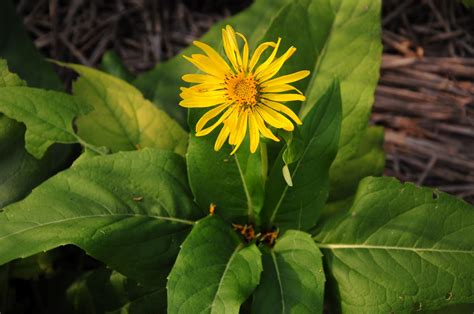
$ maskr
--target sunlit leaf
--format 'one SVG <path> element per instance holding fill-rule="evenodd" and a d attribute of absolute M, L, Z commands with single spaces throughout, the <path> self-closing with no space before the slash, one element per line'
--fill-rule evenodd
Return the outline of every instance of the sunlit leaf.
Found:
<path fill-rule="evenodd" d="M 24 200 L 6 207 L 0 214 L 0 265 L 20 257 L 24 257 L 67 244 L 73 244 L 82 248 L 89 254 L 131 278 L 145 284 L 155 285 L 161 281 L 161 268 L 171 264 L 175 258 L 180 244 L 199 213 L 194 204 L 187 183 L 184 162 L 181 157 L 172 153 L 163 151 L 145 149 L 139 152 L 131 152 L 95 157 L 77 164 L 53 177 L 37 188 Z"/>
<path fill-rule="evenodd" d="M 297 160 L 288 166 L 293 186 L 288 185 L 282 174 L 284 163 L 282 158 L 278 159 L 270 173 L 267 183 L 265 203 L 262 212 L 262 220 L 270 227 L 274 225 L 282 229 L 289 229 L 308 230 L 314 226 L 326 201 L 329 191 L 329 168 L 337 152 L 340 128 L 341 110 L 339 84 L 335 82 L 318 101 L 314 108 L 303 121 L 303 125 L 299 129 L 302 143 L 295 141 L 291 142 L 290 146 L 295 143 L 301 151 Z"/>
<path fill-rule="evenodd" d="M 240 306 L 249 296 L 259 283 L 262 266 L 260 258 L 261 254 L 257 247 L 253 244 L 246 246 L 239 238 L 237 234 L 229 224 L 216 217 L 209 217 L 198 221 L 184 243 L 170 275 L 167 287 L 168 291 L 168 313 L 239 313 Z"/>
<path fill-rule="evenodd" d="M 278 239 L 274 248 L 263 255 L 263 260 L 264 270 L 262 274 L 261 282 L 255 293 L 253 300 L 252 313 L 323 313 L 323 307 L 325 279 L 322 263 L 322 254 L 315 244 L 310 235 L 300 231 L 289 230 Z"/>
<path fill-rule="evenodd" d="M 451 304 L 474 303 L 472 284 L 474 280 L 474 208 L 461 200 L 429 188 L 420 188 L 410 184 L 401 184 L 393 178 L 367 178 L 362 181 L 350 210 L 330 220 L 315 238 L 322 250 L 339 296 L 343 313 L 377 313 L 386 312 L 405 313 L 427 309 L 434 309 Z"/>

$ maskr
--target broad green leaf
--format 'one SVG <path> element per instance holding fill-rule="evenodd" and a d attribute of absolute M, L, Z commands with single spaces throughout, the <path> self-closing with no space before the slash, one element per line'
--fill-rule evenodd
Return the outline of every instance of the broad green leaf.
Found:
<path fill-rule="evenodd" d="M 260 284 L 254 294 L 252 309 L 252 313 L 270 313 L 274 314 L 283 313 L 322 313 L 324 296 L 325 278 L 322 263 L 322 255 L 309 234 L 300 231 L 288 230 L 282 236 L 278 238 L 276 244 L 273 249 L 263 255 L 263 264 L 264 268 Z"/>
<path fill-rule="evenodd" d="M 0 214 L 0 265 L 17 258 L 29 256 L 33 254 L 67 244 L 73 244 L 82 248 L 90 255 L 104 262 L 110 267 L 143 284 L 156 285 L 161 281 L 160 268 L 172 264 L 177 253 L 179 245 L 187 233 L 193 220 L 199 218 L 199 213 L 194 204 L 187 184 L 184 160 L 180 156 L 164 151 L 145 149 L 144 150 L 96 157 L 77 164 L 53 177 L 38 187 L 24 200 L 6 207 Z"/>
<path fill-rule="evenodd" d="M 74 70 L 80 74 L 80 78 L 73 84 L 73 93 L 84 102 L 92 105 L 95 109 L 88 114 L 77 119 L 78 135 L 89 143 L 98 146 L 106 146 L 114 152 L 121 151 L 134 150 L 147 147 L 165 149 L 183 155 L 186 151 L 188 137 L 185 131 L 163 111 L 154 107 L 148 100 L 144 99 L 141 93 L 136 88 L 124 81 L 100 71 L 80 65 L 61 64 Z"/>
<path fill-rule="evenodd" d="M 368 176 L 382 176 L 385 166 L 385 156 L 383 148 L 384 132 L 382 127 L 368 127 L 366 133 L 360 142 L 355 156 L 347 160 L 342 160 L 331 167 L 330 172 L 331 189 L 329 198 L 329 202 L 343 199 L 353 196 L 357 189 L 360 180 Z"/>
<path fill-rule="evenodd" d="M 24 138 L 25 128 L 19 123 L 6 117 L 0 112 L 0 208 L 20 199 L 30 192 L 32 188 L 57 171 L 62 168 L 71 150 L 64 146 L 53 146 L 40 161 L 27 153 L 24 147 Z M 24 86 L 25 82 L 16 75 L 9 71 L 5 60 L 0 59 L 0 88 L 18 86 Z"/>
<path fill-rule="evenodd" d="M 184 74 L 196 72 L 196 68 L 189 62 L 183 58 L 183 55 L 190 55 L 201 50 L 191 45 L 181 53 L 168 61 L 157 65 L 154 69 L 139 76 L 134 83 L 144 94 L 146 98 L 151 99 L 160 108 L 165 110 L 186 128 L 186 110 L 178 105 L 180 99 L 179 95 L 181 86 L 186 86 L 181 78 Z M 228 24 L 233 26 L 237 31 L 246 35 L 251 49 L 255 49 L 258 43 L 270 24 L 276 14 L 288 0 L 257 0 L 252 6 L 236 16 L 229 18 L 215 24 L 200 40 L 209 44 L 216 49 L 221 46 L 221 29 Z"/>
<path fill-rule="evenodd" d="M 203 208 L 208 208 L 211 203 L 215 204 L 220 215 L 233 222 L 240 223 L 254 222 L 255 215 L 262 209 L 264 194 L 264 182 L 266 175 L 264 168 L 265 158 L 261 146 L 254 154 L 250 154 L 248 139 L 244 142 L 235 155 L 230 155 L 231 147 L 226 144 L 220 151 L 215 152 L 213 148 L 217 135 L 213 134 L 203 137 L 197 137 L 191 133 L 188 148 L 187 159 L 189 182 L 197 203 Z"/>
<path fill-rule="evenodd" d="M 219 215 L 235 223 L 255 223 L 262 208 L 264 199 L 264 189 L 267 172 L 266 166 L 267 160 L 265 144 L 261 144 L 254 154 L 250 153 L 248 134 L 238 151 L 234 155 L 230 155 L 233 148 L 226 143 L 220 151 L 214 151 L 214 144 L 217 138 L 219 128 L 208 136 L 196 137 L 194 132 L 195 126 L 205 109 L 200 110 L 190 110 L 188 120 L 191 131 L 187 156 L 189 182 L 197 203 L 203 208 L 208 208 L 211 203 L 216 204 Z"/>
<path fill-rule="evenodd" d="M 434 309 L 449 305 L 463 303 L 474 303 L 472 284 L 474 280 L 474 208 L 463 201 L 452 196 L 427 188 L 420 188 L 410 184 L 401 184 L 393 178 L 369 178 L 362 180 L 352 206 L 349 211 L 330 220 L 315 238 L 323 252 L 340 298 L 342 310 L 346 313 L 410 313 L 415 310 Z"/>
<path fill-rule="evenodd" d="M 4 116 L 0 116 L 0 208 L 20 199 L 27 195 L 31 189 L 64 167 L 70 155 L 70 149 L 63 146 L 53 146 L 48 150 L 43 158 L 38 160 L 29 154 L 24 147 L 24 127 L 20 124 Z"/>
<path fill-rule="evenodd" d="M 0 1 L 0 57 L 8 60 L 9 65 L 13 72 L 18 73 L 21 77 L 27 81 L 29 86 L 48 89 L 63 90 L 62 84 L 53 69 L 51 64 L 45 61 L 41 55 L 37 50 L 28 35 L 16 13 L 15 7 L 10 0 Z"/>
<path fill-rule="evenodd" d="M 166 273 L 163 277 L 163 284 L 155 287 L 146 287 L 124 276 L 117 272 L 102 268 L 93 271 L 87 272 L 69 287 L 67 291 L 67 298 L 72 308 L 71 312 L 92 314 L 97 313 L 116 313 L 129 314 L 134 313 L 141 314 L 162 312 L 166 312 L 166 289 L 165 291 Z"/>
<path fill-rule="evenodd" d="M 302 108 L 301 113 L 303 117 L 308 114 L 322 93 L 331 85 L 334 78 L 339 79 L 341 86 L 342 112 L 342 121 L 339 153 L 332 167 L 346 167 L 346 161 L 354 157 L 357 152 L 361 139 L 364 135 L 374 98 L 374 92 L 378 80 L 382 49 L 381 40 L 380 20 L 381 0 L 320 0 L 316 1 L 302 0 L 297 0 L 290 3 L 276 16 L 263 39 L 268 40 L 275 40 L 278 36 L 283 38 L 281 47 L 282 51 L 293 45 L 298 49 L 294 56 L 287 61 L 279 74 L 285 74 L 304 69 L 311 70 L 312 74 L 310 79 L 299 82 L 295 85 L 306 92 L 307 99 Z M 356 171 L 354 175 L 363 176 Z"/>
<path fill-rule="evenodd" d="M 261 254 L 255 244 L 247 245 L 243 244 L 230 224 L 213 215 L 197 222 L 183 244 L 175 264 L 170 274 L 167 286 L 168 292 L 168 313 L 239 313 L 240 306 L 251 294 L 259 282 L 262 269 Z"/>
<path fill-rule="evenodd" d="M 0 59 L 0 87 L 24 86 L 26 86 L 26 82 L 21 79 L 17 74 L 13 73 L 10 72 L 7 64 L 6 60 L 2 59 Z"/>
<path fill-rule="evenodd" d="M 293 141 L 289 144 L 298 143 L 298 149 L 302 149 L 299 159 L 288 166 L 293 186 L 289 186 L 283 176 L 282 170 L 284 166 L 283 159 L 279 158 L 275 163 L 268 179 L 265 203 L 262 212 L 262 220 L 270 226 L 274 225 L 282 229 L 288 229 L 309 230 L 315 224 L 326 201 L 329 191 L 329 168 L 336 155 L 337 151 L 340 128 L 341 108 L 339 86 L 335 81 L 326 92 L 318 101 L 314 108 L 305 118 L 299 130 L 303 144 Z"/>
<path fill-rule="evenodd" d="M 73 119 L 79 115 L 87 113 L 90 109 L 87 105 L 78 103 L 75 98 L 63 93 L 19 86 L 21 87 L 8 87 L 0 88 L 0 111 L 9 117 L 25 124 L 27 128 L 25 135 L 26 150 L 39 160 L 42 157 L 48 148 L 54 143 L 77 143 L 79 140 L 73 130 Z"/>
<path fill-rule="evenodd" d="M 359 183 L 362 179 L 368 176 L 382 176 L 385 166 L 385 154 L 383 148 L 384 132 L 382 127 L 371 126 L 366 129 L 366 133 L 359 144 L 357 154 L 353 157 L 335 164 L 330 168 L 330 192 L 328 201 L 322 210 L 321 217 L 317 224 L 316 229 L 325 224 L 327 219 L 331 219 L 332 216 L 348 210 L 351 206 L 356 191 Z"/>
<path fill-rule="evenodd" d="M 381 0 L 321 0 L 307 2 L 307 16 L 309 23 L 309 30 L 317 57 L 314 64 L 313 75 L 306 91 L 307 100 L 304 105 L 301 112 L 303 116 L 309 113 L 316 100 L 332 83 L 334 76 L 338 78 L 341 84 L 342 114 L 342 122 L 340 142 L 340 148 L 335 165 L 339 162 L 350 158 L 355 154 L 361 138 L 367 125 L 374 99 L 374 94 L 378 79 L 382 53 L 380 16 L 381 12 Z M 299 41 L 307 41 L 305 37 L 300 35 L 294 45 L 298 46 Z"/>

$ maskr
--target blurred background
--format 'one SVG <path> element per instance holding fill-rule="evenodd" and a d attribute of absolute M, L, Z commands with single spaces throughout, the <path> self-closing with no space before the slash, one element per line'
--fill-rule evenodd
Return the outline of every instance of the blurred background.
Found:
<path fill-rule="evenodd" d="M 395 176 L 402 180 L 436 187 L 474 203 L 474 9 L 468 10 L 461 1 L 449 0 L 384 0 L 382 17 L 384 51 L 381 78 L 376 93 L 376 99 L 371 123 L 385 126 L 386 175 Z M 47 58 L 99 67 L 104 58 L 121 59 L 129 76 L 153 68 L 156 63 L 169 59 L 202 35 L 217 21 L 235 14 L 252 4 L 251 0 L 39 0 L 15 0 L 16 9 L 36 46 Z M 70 72 L 59 72 L 67 86 L 73 78 Z"/>

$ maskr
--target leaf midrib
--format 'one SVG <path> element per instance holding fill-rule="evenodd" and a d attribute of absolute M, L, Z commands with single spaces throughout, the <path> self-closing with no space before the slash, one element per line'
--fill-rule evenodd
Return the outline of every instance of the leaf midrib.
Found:
<path fill-rule="evenodd" d="M 249 190 L 247 186 L 247 183 L 238 159 L 237 154 L 234 154 L 235 160 L 239 173 L 243 186 L 244 191 L 247 199 L 247 204 L 248 208 L 247 213 L 250 220 L 253 220 L 253 205 L 251 197 Z"/>
<path fill-rule="evenodd" d="M 302 161 L 305 157 L 308 152 L 309 148 L 313 143 L 316 138 L 316 135 L 319 135 L 320 128 L 318 127 L 309 140 L 299 160 L 298 160 L 294 170 L 292 174 L 291 175 L 292 180 L 296 175 Z M 274 221 L 288 190 L 289 186 L 285 183 L 285 187 L 279 200 L 273 211 L 272 215 L 270 219 L 270 224 L 273 224 Z M 327 108 L 323 115 L 323 117 L 326 115 L 327 111 Z M 331 99 L 332 98 L 332 94 L 331 94 L 329 98 Z"/>
<path fill-rule="evenodd" d="M 172 217 L 158 216 L 138 214 L 101 214 L 97 215 L 91 215 L 78 217 L 68 218 L 42 224 L 38 224 L 35 226 L 28 228 L 12 233 L 6 235 L 0 238 L 0 242 L 10 237 L 33 230 L 37 228 L 41 228 L 53 225 L 77 220 L 98 218 L 107 217 L 107 218 L 122 217 L 146 217 L 158 220 L 162 220 L 190 225 L 194 225 L 196 222 L 188 220 Z M 33 221 L 29 223 L 34 223 Z"/>
<path fill-rule="evenodd" d="M 133 143 L 133 134 L 130 133 L 126 125 L 124 125 L 117 114 L 117 110 L 125 111 L 123 106 L 117 106 L 116 110 L 109 104 L 108 99 L 108 91 L 106 86 L 104 89 L 104 93 L 102 93 L 94 83 L 87 77 L 81 75 L 81 78 L 86 81 L 88 85 L 92 87 L 99 96 L 100 100 L 103 102 L 104 106 L 109 112 L 123 133 L 122 133 L 126 138 L 132 148 L 136 149 L 135 145 L 140 144 L 139 138 L 136 139 L 137 143 Z M 140 129 L 140 124 L 138 123 L 138 119 L 136 115 L 137 108 L 132 105 L 130 106 L 134 108 L 133 113 L 135 119 L 137 131 Z M 94 110 L 89 113 L 98 110 L 94 105 Z M 138 137 L 140 137 L 140 132 L 138 132 Z"/>
<path fill-rule="evenodd" d="M 214 298 L 209 308 L 213 309 L 216 302 L 216 300 L 219 294 L 220 289 L 221 289 L 224 278 L 225 278 L 228 271 L 232 262 L 235 257 L 240 251 L 240 250 L 243 246 L 243 244 L 241 243 L 239 243 L 234 250 L 225 268 L 218 285 L 217 288 Z M 212 314 L 212 309 L 211 312 Z"/>
<path fill-rule="evenodd" d="M 370 249 L 379 250 L 395 250 L 404 251 L 421 252 L 444 253 L 449 253 L 470 254 L 474 254 L 474 251 L 462 250 L 439 249 L 431 248 L 406 247 L 388 246 L 371 245 L 359 244 L 333 244 L 327 243 L 323 244 L 319 243 L 316 243 L 317 246 L 322 249 L 338 250 L 347 249 L 361 249 L 372 250 Z"/>
<path fill-rule="evenodd" d="M 274 264 L 278 282 L 281 299 L 282 313 L 286 313 L 285 308 L 286 310 L 285 301 L 283 287 L 277 260 L 275 254 L 272 250 L 271 254 L 272 260 Z"/>

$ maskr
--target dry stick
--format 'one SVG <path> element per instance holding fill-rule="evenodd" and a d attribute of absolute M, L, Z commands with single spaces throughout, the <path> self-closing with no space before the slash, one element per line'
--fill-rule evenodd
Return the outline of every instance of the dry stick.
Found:
<path fill-rule="evenodd" d="M 91 67 L 92 65 L 86 57 L 73 45 L 62 35 L 60 35 L 59 38 L 64 45 L 68 48 L 72 55 L 73 55 L 83 64 Z"/>
<path fill-rule="evenodd" d="M 399 16 L 406 8 L 412 4 L 413 0 L 408 0 L 396 7 L 396 9 L 392 11 L 388 15 L 384 17 L 382 21 L 382 25 L 385 26 L 389 23 L 395 18 Z"/>
<path fill-rule="evenodd" d="M 432 170 L 437 160 L 437 159 L 436 155 L 433 155 L 427 165 L 423 172 L 419 178 L 417 182 L 417 185 L 422 185 L 430 171 Z"/>

